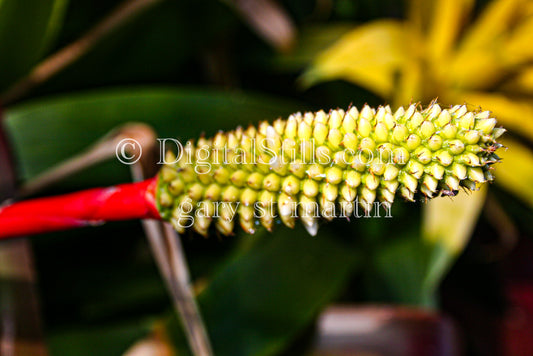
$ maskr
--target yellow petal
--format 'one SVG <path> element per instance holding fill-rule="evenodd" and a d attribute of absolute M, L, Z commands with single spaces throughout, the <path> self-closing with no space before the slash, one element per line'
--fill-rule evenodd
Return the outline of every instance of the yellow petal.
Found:
<path fill-rule="evenodd" d="M 516 76 L 509 80 L 503 85 L 503 89 L 511 93 L 516 93 L 533 94 L 533 66 L 529 66 L 522 69 Z"/>
<path fill-rule="evenodd" d="M 496 94 L 477 92 L 464 92 L 457 95 L 453 99 L 464 101 L 469 104 L 479 106 L 485 110 L 490 110 L 494 116 L 502 126 L 509 130 L 533 140 L 533 103 L 529 100 L 515 100 L 500 94 Z M 446 100 L 450 101 L 451 97 Z"/>
<path fill-rule="evenodd" d="M 320 81 L 335 79 L 346 79 L 385 97 L 389 97 L 394 88 L 394 81 L 395 75 L 401 66 L 408 58 L 412 44 L 406 32 L 405 26 L 401 22 L 390 20 L 382 20 L 363 25 L 343 36 L 334 44 L 319 55 L 312 65 L 304 74 L 301 79 L 305 85 L 312 85 Z"/>
<path fill-rule="evenodd" d="M 518 65 L 530 61 L 533 57 L 533 48 L 532 44 L 533 38 L 533 16 L 530 16 L 521 22 L 513 32 L 509 39 L 505 42 L 505 46 L 502 50 L 502 52 L 505 56 L 505 61 L 510 65 Z"/>
<path fill-rule="evenodd" d="M 450 61 L 448 65 L 442 64 L 440 68 L 435 68 L 439 74 L 439 78 L 446 83 L 448 87 L 458 88 L 465 90 L 477 90 L 490 88 L 501 81 L 502 78 L 508 74 L 508 67 L 502 59 L 501 52 L 496 48 L 487 48 L 472 50 L 463 50 L 457 53 Z"/>
<path fill-rule="evenodd" d="M 462 251 L 468 240 L 474 228 L 485 199 L 487 190 L 485 183 L 479 190 L 469 194 L 461 192 L 456 196 L 452 198 L 443 197 L 431 200 L 424 207 L 423 213 L 422 230 L 423 236 L 425 240 L 433 243 L 441 243 L 447 250 L 450 254 L 457 255 Z"/>
<path fill-rule="evenodd" d="M 496 0 L 489 3 L 474 24 L 470 26 L 449 66 L 443 65 L 440 71 L 441 75 L 450 87 L 472 90 L 487 89 L 497 84 L 511 72 L 516 70 L 516 65 L 523 62 L 533 54 L 529 44 L 531 40 L 531 27 L 528 23 L 531 19 L 532 7 L 529 0 Z"/>
<path fill-rule="evenodd" d="M 523 201 L 533 207 L 533 151 L 527 147 L 510 138 L 504 138 L 500 141 L 507 147 L 507 150 L 499 150 L 498 154 L 502 159 L 502 163 L 498 165 L 495 174 L 496 177 L 495 182 L 503 187 L 515 195 Z"/>
<path fill-rule="evenodd" d="M 520 16 L 529 0 L 495 0 L 490 2 L 485 10 L 483 10 L 479 18 L 470 28 L 466 34 L 461 46 L 461 49 L 471 50 L 487 46 L 492 44 L 502 36 L 506 32 L 515 25 L 516 18 Z"/>
<path fill-rule="evenodd" d="M 393 103 L 395 107 L 399 107 L 408 103 L 420 100 L 425 103 L 437 96 L 423 91 L 423 84 L 429 79 L 424 75 L 428 72 L 424 71 L 424 70 L 422 61 L 412 60 L 406 62 L 403 66 L 401 72 L 401 76 L 399 76 L 397 87 L 393 94 L 394 98 Z"/>
<path fill-rule="evenodd" d="M 463 24 L 470 12 L 474 3 L 474 0 L 435 0 L 434 3 L 433 15 L 427 39 L 427 48 L 429 56 L 434 60 L 441 61 L 445 61 L 447 56 L 453 47 L 460 32 Z"/>
<path fill-rule="evenodd" d="M 418 36 L 422 37 L 427 31 L 429 27 L 432 20 L 428 14 L 432 13 L 434 6 L 434 2 L 425 0 L 409 0 L 408 3 L 408 20 L 409 24 Z"/>

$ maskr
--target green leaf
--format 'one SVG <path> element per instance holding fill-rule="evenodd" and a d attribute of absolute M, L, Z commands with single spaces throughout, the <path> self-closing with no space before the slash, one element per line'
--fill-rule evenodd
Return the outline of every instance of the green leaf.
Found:
<path fill-rule="evenodd" d="M 331 45 L 343 35 L 353 29 L 353 24 L 343 23 L 326 24 L 305 27 L 301 29 L 295 48 L 288 53 L 278 55 L 272 60 L 266 61 L 265 65 L 272 66 L 281 71 L 299 71 L 309 65 L 317 55 Z M 257 59 L 265 61 L 263 57 Z"/>
<path fill-rule="evenodd" d="M 438 287 L 453 263 L 466 246 L 475 227 L 483 206 L 488 188 L 485 183 L 479 190 L 469 194 L 462 192 L 453 198 L 441 197 L 430 201 L 423 207 L 422 230 L 422 239 L 431 251 L 428 255 L 424 278 L 419 289 L 424 299 L 429 301 L 434 297 Z"/>
<path fill-rule="evenodd" d="M 128 321 L 119 323 L 86 327 L 69 328 L 69 329 L 56 332 L 53 336 L 47 339 L 47 344 L 51 355 L 77 356 L 108 355 L 121 355 L 135 342 L 144 336 L 151 332 L 152 326 L 150 322 Z"/>
<path fill-rule="evenodd" d="M 221 129 L 231 129 L 239 125 L 246 125 L 262 119 L 269 120 L 288 114 L 303 108 L 287 101 L 262 96 L 213 91 L 169 88 L 138 88 L 105 90 L 31 102 L 26 102 L 7 111 L 6 120 L 20 169 L 20 176 L 26 180 L 89 146 L 115 127 L 127 122 L 145 122 L 154 127 L 160 138 L 176 138 L 183 142 L 190 138 L 196 138 L 203 132 L 210 135 Z M 100 167 L 89 177 L 85 177 L 85 181 L 94 184 L 109 184 L 129 179 L 128 167 L 115 160 Z"/>
<path fill-rule="evenodd" d="M 429 308 L 436 308 L 436 282 L 440 281 L 444 275 L 443 265 L 448 266 L 450 255 L 441 244 L 433 244 L 423 240 L 418 233 L 413 232 L 409 234 L 397 234 L 394 239 L 378 247 L 374 254 L 368 271 L 366 271 L 365 278 L 368 299 L 373 302 L 391 303 L 403 305 L 411 305 Z"/>
<path fill-rule="evenodd" d="M 405 215 L 398 211 L 399 215 L 393 214 L 394 218 L 390 222 L 396 224 L 401 220 L 403 224 L 386 226 L 381 220 L 375 223 L 385 226 L 388 230 L 378 232 L 380 236 L 387 236 L 391 238 L 379 240 L 369 253 L 369 262 L 364 274 L 364 289 L 368 294 L 365 299 L 374 303 L 379 302 L 412 305 L 429 308 L 434 308 L 438 307 L 437 292 L 440 284 L 468 240 L 477 221 L 477 217 L 481 209 L 486 190 L 469 195 L 462 192 L 452 199 L 444 197 L 434 199 L 423 206 L 422 231 L 412 228 L 418 225 L 409 223 L 409 219 L 413 219 L 413 207 L 407 209 L 412 212 Z M 418 220 L 415 214 L 412 222 Z"/>
<path fill-rule="evenodd" d="M 71 92 L 72 88 L 81 89 L 137 83 L 169 83 L 197 81 L 201 73 L 194 64 L 196 59 L 201 57 L 214 46 L 220 45 L 220 38 L 227 36 L 240 21 L 228 7 L 218 1 L 199 0 L 197 1 L 157 1 L 106 35 L 91 47 L 87 53 L 34 91 L 40 95 L 61 92 Z M 111 12 L 121 1 L 96 2 L 87 0 L 79 0 L 70 7 L 59 41 L 64 45 L 81 36 Z"/>
<path fill-rule="evenodd" d="M 323 230 L 317 237 L 310 237 L 303 228 L 297 227 L 294 231 L 283 227 L 272 234 L 267 234 L 263 232 L 263 236 L 245 236 L 241 238 L 259 239 L 249 251 L 234 258 L 215 275 L 206 289 L 199 297 L 200 308 L 206 322 L 216 355 L 270 355 L 277 354 L 316 317 L 319 311 L 337 295 L 356 266 L 361 257 L 357 250 L 348 246 L 338 238 Z M 169 324 L 169 334 L 174 334 L 174 340 L 181 354 L 186 352 L 184 340 L 175 335 L 178 325 L 176 320 L 172 319 Z"/>
<path fill-rule="evenodd" d="M 67 0 L 1 0 L 0 5 L 0 88 L 4 88 L 29 71 L 43 55 L 45 51 L 54 38 L 61 24 Z"/>

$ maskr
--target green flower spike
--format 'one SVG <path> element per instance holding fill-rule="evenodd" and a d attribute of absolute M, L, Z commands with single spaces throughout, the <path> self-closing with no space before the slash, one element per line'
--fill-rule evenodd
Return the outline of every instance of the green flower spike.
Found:
<path fill-rule="evenodd" d="M 495 140 L 506 131 L 496 127 L 496 120 L 487 112 L 471 112 L 463 105 L 443 110 L 436 102 L 422 111 L 414 104 L 405 109 L 400 107 L 394 114 L 388 106 L 373 109 L 365 105 L 360 112 L 353 106 L 346 112 L 340 109 L 324 112 L 292 114 L 287 120 L 279 119 L 272 123 L 262 122 L 256 127 L 241 128 L 225 133 L 220 131 L 211 139 L 200 138 L 196 144 L 189 140 L 177 156 L 169 152 L 158 178 L 157 202 L 162 218 L 171 222 L 180 233 L 190 227 L 206 236 L 212 223 L 224 235 L 232 234 L 236 219 L 247 233 L 254 233 L 259 223 L 270 231 L 278 220 L 293 228 L 298 217 L 312 236 L 317 233 L 319 219 L 329 220 L 339 216 L 348 217 L 360 207 L 367 213 L 380 205 L 389 210 L 397 194 L 410 201 L 424 200 L 442 195 L 455 195 L 460 187 L 469 190 L 477 190 L 477 184 L 493 180 L 492 165 L 500 160 L 495 152 L 501 145 Z"/>

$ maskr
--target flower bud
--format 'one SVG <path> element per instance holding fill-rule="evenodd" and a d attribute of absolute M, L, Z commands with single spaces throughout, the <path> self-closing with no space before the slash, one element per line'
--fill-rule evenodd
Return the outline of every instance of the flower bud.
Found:
<path fill-rule="evenodd" d="M 369 123 L 372 122 L 374 118 L 374 114 L 372 108 L 365 104 L 360 114 L 360 119 L 367 120 L 365 121 Z M 360 127 L 359 130 L 361 130 Z"/>
<path fill-rule="evenodd" d="M 449 123 L 452 119 L 450 114 L 448 110 L 442 110 L 437 119 L 436 124 L 440 126 L 441 127 L 443 127 Z"/>
<path fill-rule="evenodd" d="M 309 179 L 308 179 L 303 182 L 303 185 L 302 190 L 304 195 L 310 198 L 311 198 L 315 197 L 318 193 L 319 187 L 317 182 L 313 180 Z"/>
<path fill-rule="evenodd" d="M 367 137 L 370 135 L 372 128 L 371 124 L 370 123 L 366 118 L 361 116 L 359 120 L 357 129 L 358 133 L 361 137 Z"/>
<path fill-rule="evenodd" d="M 328 123 L 328 126 L 332 129 L 338 129 L 340 126 L 344 118 L 344 113 L 340 110 L 335 110 L 331 111 Z"/>
<path fill-rule="evenodd" d="M 329 145 L 333 146 L 332 147 L 332 148 L 337 149 L 342 141 L 343 137 L 342 133 L 337 129 L 331 129 L 328 134 L 328 137 L 327 137 Z"/>
<path fill-rule="evenodd" d="M 405 125 L 401 124 L 397 124 L 394 128 L 393 130 L 392 137 L 394 142 L 398 144 L 402 143 L 406 140 L 409 135 L 409 131 Z"/>
<path fill-rule="evenodd" d="M 494 129 L 497 122 L 496 119 L 492 118 L 487 118 L 489 119 L 481 119 L 477 120 L 475 125 L 475 129 L 480 131 L 485 134 L 490 134 Z"/>
<path fill-rule="evenodd" d="M 406 144 L 407 149 L 411 152 L 417 148 L 421 143 L 421 140 L 419 136 L 415 134 L 412 134 L 407 137 Z"/>
<path fill-rule="evenodd" d="M 299 193 L 300 189 L 300 183 L 299 179 L 293 176 L 288 176 L 283 180 L 282 187 L 282 191 L 289 195 L 295 195 Z"/>
<path fill-rule="evenodd" d="M 389 131 L 387 127 L 384 123 L 380 122 L 376 124 L 374 135 L 376 142 L 387 142 L 388 140 Z"/>
<path fill-rule="evenodd" d="M 328 135 L 328 127 L 321 123 L 317 123 L 314 128 L 313 133 L 313 137 L 315 141 L 316 144 L 321 145 L 324 143 Z"/>

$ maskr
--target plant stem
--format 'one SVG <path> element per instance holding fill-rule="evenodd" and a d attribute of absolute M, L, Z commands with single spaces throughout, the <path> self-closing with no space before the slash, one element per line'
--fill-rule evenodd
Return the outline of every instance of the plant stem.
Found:
<path fill-rule="evenodd" d="M 190 275 L 185 253 L 182 246 L 180 237 L 170 224 L 152 220 L 143 219 L 142 223 L 157 264 L 160 270 L 171 296 L 173 304 L 184 329 L 191 350 L 195 356 L 212 356 L 213 352 L 206 328 L 196 301 L 190 280 Z M 146 176 L 147 168 L 139 162 L 131 166 L 131 171 L 134 181 L 142 181 Z M 155 145 L 147 146 L 147 151 L 156 149 Z M 140 131 L 146 133 L 145 129 Z"/>
<path fill-rule="evenodd" d="M 71 176 L 89 167 L 116 156 L 116 148 L 123 139 L 135 139 L 140 145 L 143 151 L 150 152 L 154 150 L 156 139 L 156 134 L 150 127 L 145 124 L 139 123 L 128 123 L 114 129 L 97 142 L 87 149 L 54 166 L 23 184 L 18 191 L 17 197 L 24 198 L 39 193 L 44 189 L 63 180 L 67 177 Z M 145 160 L 149 159 L 154 155 L 144 154 L 138 163 L 132 166 L 134 168 L 149 165 Z M 148 176 L 152 176 L 157 172 L 153 169 L 149 169 Z M 133 149 L 126 153 L 135 155 L 140 154 Z M 143 179 L 137 179 L 136 181 L 145 180 Z"/>
<path fill-rule="evenodd" d="M 31 200 L 10 204 L 0 209 L 0 239 L 67 229 L 86 226 L 96 225 L 109 221 L 136 219 L 159 219 L 160 216 L 155 203 L 155 195 L 156 179 L 154 178 L 141 182 L 125 184 L 107 188 L 97 188 L 55 197 L 50 197 Z"/>
<path fill-rule="evenodd" d="M 13 241 L 3 241 L 0 245 L 0 306 L 0 317 L 1 321 L 0 330 L 0 355 L 32 354 L 38 356 L 47 355 L 46 345 L 43 340 L 38 291 L 36 285 L 36 275 L 33 256 L 30 242 L 26 237 Z M 16 176 L 5 128 L 1 123 L 2 111 L 0 106 L 0 202 L 15 195 L 15 188 Z"/>

